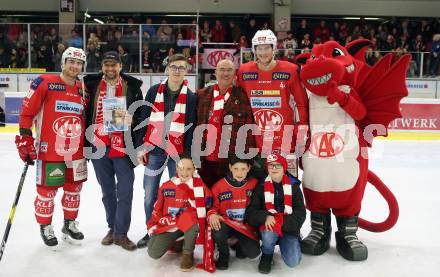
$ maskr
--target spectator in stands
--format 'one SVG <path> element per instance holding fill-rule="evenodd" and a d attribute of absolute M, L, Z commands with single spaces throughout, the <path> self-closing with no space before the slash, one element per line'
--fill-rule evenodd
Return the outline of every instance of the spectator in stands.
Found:
<path fill-rule="evenodd" d="M 68 42 L 68 45 L 74 47 L 83 49 L 83 41 L 82 37 L 81 37 L 76 29 L 72 29 L 71 33 L 71 37 Z"/>
<path fill-rule="evenodd" d="M 218 43 L 225 42 L 226 34 L 225 28 L 223 26 L 220 20 L 217 20 L 216 19 L 214 29 L 213 27 L 211 31 L 212 37 L 212 42 L 216 42 Z"/>
<path fill-rule="evenodd" d="M 311 33 L 312 35 L 312 30 L 309 28 L 308 23 L 306 19 L 302 19 L 299 26 L 298 27 L 295 32 L 296 36 L 297 37 L 302 40 L 304 37 L 304 36 L 306 33 L 309 34 L 309 40 L 311 39 L 310 36 Z"/>
<path fill-rule="evenodd" d="M 153 40 L 156 34 L 156 30 L 154 26 L 152 25 L 153 23 L 151 18 L 147 18 L 145 24 L 146 25 L 142 25 L 143 38 L 149 41 Z"/>
<path fill-rule="evenodd" d="M 202 42 L 211 42 L 211 38 L 212 36 L 209 24 L 209 22 L 205 20 L 203 24 L 203 26 L 200 31 L 200 34 Z"/>
<path fill-rule="evenodd" d="M 197 38 L 197 27 L 196 29 L 197 22 L 196 20 L 192 20 L 191 24 L 193 25 L 188 25 L 185 29 L 184 39 L 189 40 L 196 40 Z"/>
<path fill-rule="evenodd" d="M 344 44 L 349 32 L 349 29 L 346 22 L 343 22 L 340 27 L 339 32 L 339 43 L 343 45 Z"/>
<path fill-rule="evenodd" d="M 392 50 L 396 49 L 396 43 L 394 38 L 392 34 L 388 35 L 386 40 L 384 44 L 382 46 L 380 50 L 385 51 L 394 51 Z"/>
<path fill-rule="evenodd" d="M 87 46 L 87 51 L 86 55 L 87 65 L 86 71 L 89 72 L 98 72 L 101 67 L 101 63 L 100 59 L 101 59 L 99 51 L 96 48 L 96 44 L 92 42 L 91 43 L 89 42 Z"/>
<path fill-rule="evenodd" d="M 282 49 L 290 49 L 294 50 L 298 48 L 298 44 L 297 40 L 293 37 L 293 34 L 291 31 L 287 32 L 287 36 L 283 41 Z"/>
<path fill-rule="evenodd" d="M 248 42 L 246 36 L 242 35 L 240 37 L 239 44 L 240 48 L 248 48 L 249 44 L 248 46 Z"/>
<path fill-rule="evenodd" d="M 124 42 L 122 37 L 122 33 L 120 30 L 116 30 L 114 33 L 114 35 L 113 39 L 108 42 L 108 49 L 106 50 L 113 51 L 118 50 L 118 45 L 125 47 L 125 42 Z"/>
<path fill-rule="evenodd" d="M 310 35 L 309 33 L 305 33 L 302 40 L 301 41 L 299 47 L 301 49 L 306 49 L 304 48 L 312 49 L 313 47 L 313 45 L 310 39 Z"/>
<path fill-rule="evenodd" d="M 366 62 L 371 66 L 373 66 L 377 61 L 377 57 L 376 57 L 374 52 L 372 48 L 370 46 L 366 51 L 365 56 Z"/>
<path fill-rule="evenodd" d="M 326 21 L 325 20 L 321 20 L 319 26 L 317 26 L 314 30 L 315 39 L 319 38 L 321 43 L 323 43 L 329 40 L 330 30 L 326 25 Z"/>
<path fill-rule="evenodd" d="M 249 21 L 248 25 L 247 25 L 245 33 L 247 41 L 250 42 L 254 36 L 257 31 L 259 30 L 257 26 L 256 25 L 256 20 L 252 18 Z"/>
<path fill-rule="evenodd" d="M 143 62 L 142 66 L 144 74 L 145 73 L 151 73 L 153 72 L 152 55 L 151 50 L 150 52 L 149 45 L 147 44 L 143 44 Z"/>
<path fill-rule="evenodd" d="M 417 35 L 414 41 L 412 42 L 411 51 L 418 52 L 420 53 L 412 53 L 412 59 L 416 64 L 416 75 L 419 75 L 420 73 L 421 67 L 420 69 L 421 64 L 421 60 L 423 53 L 420 52 L 426 52 L 426 46 L 423 40 L 422 34 L 417 34 Z"/>
<path fill-rule="evenodd" d="M 54 71 L 57 72 L 61 72 L 61 58 L 63 53 L 65 49 L 65 45 L 61 43 L 58 43 L 57 47 L 57 51 L 56 52 L 52 57 L 52 62 L 54 65 Z"/>
<path fill-rule="evenodd" d="M 48 56 L 51 60 L 53 56 L 54 55 L 55 55 L 57 51 L 58 44 L 63 41 L 62 40 L 61 38 L 58 34 L 56 28 L 52 27 L 49 30 L 47 37 L 46 45 L 48 50 Z M 54 71 L 54 69 L 52 66 L 51 71 Z"/>
<path fill-rule="evenodd" d="M 5 48 L 4 45 L 0 44 L 0 68 L 9 68 L 11 60 L 10 58 L 11 58 L 9 53 L 7 53 Z"/>
<path fill-rule="evenodd" d="M 267 30 L 271 29 L 269 23 L 268 22 L 264 22 L 260 29 L 263 30 Z"/>
<path fill-rule="evenodd" d="M 170 41 L 172 36 L 173 30 L 170 25 L 168 25 L 166 20 L 162 20 L 161 23 L 160 27 L 157 30 L 157 36 L 161 42 L 168 42 Z"/>
<path fill-rule="evenodd" d="M 128 53 L 125 51 L 124 46 L 120 44 L 120 45 L 117 46 L 117 50 L 121 59 L 122 67 L 122 72 L 129 72 L 130 68 L 129 59 Z"/>
<path fill-rule="evenodd" d="M 38 49 L 37 54 L 37 58 L 36 63 L 38 68 L 42 68 L 48 70 L 50 66 L 52 61 L 50 60 L 48 56 L 48 52 L 47 48 L 45 44 L 42 44 Z"/>
<path fill-rule="evenodd" d="M 227 33 L 226 31 L 227 36 L 226 37 L 226 41 L 229 42 L 237 43 L 240 41 L 241 31 L 240 27 L 233 21 L 229 21 L 228 28 Z"/>
<path fill-rule="evenodd" d="M 333 36 L 336 41 L 339 41 L 340 27 L 340 23 L 337 21 L 336 20 L 333 24 L 333 27 L 332 27 L 330 35 Z"/>
<path fill-rule="evenodd" d="M 88 45 L 93 44 L 95 49 L 100 49 L 100 40 L 97 36 L 96 33 L 91 32 L 88 40 Z"/>
<path fill-rule="evenodd" d="M 432 77 L 439 75 L 440 54 L 440 34 L 435 34 L 433 37 L 433 41 L 431 47 L 431 54 L 430 69 L 430 73 Z"/>

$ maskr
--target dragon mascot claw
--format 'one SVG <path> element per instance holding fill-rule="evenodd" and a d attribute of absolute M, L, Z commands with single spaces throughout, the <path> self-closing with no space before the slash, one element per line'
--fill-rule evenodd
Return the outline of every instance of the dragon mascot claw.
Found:
<path fill-rule="evenodd" d="M 368 169 L 368 148 L 372 146 L 373 137 L 387 135 L 387 127 L 392 120 L 401 117 L 399 106 L 402 98 L 408 95 L 405 82 L 406 73 L 410 59 L 410 54 L 398 58 L 389 53 L 372 67 L 365 63 L 365 51 L 372 43 L 364 38 L 349 43 L 345 48 L 333 40 L 314 46 L 311 52 L 297 57 L 297 61 L 303 64 L 300 75 L 309 97 L 310 140 L 306 151 L 302 157 L 303 177 L 303 187 L 307 207 L 311 212 L 311 231 L 301 244 L 302 253 L 319 256 L 329 249 L 331 234 L 331 213 L 335 214 L 338 230 L 335 234 L 337 251 L 347 260 L 358 261 L 368 259 L 368 248 L 359 240 L 356 234 L 358 227 L 375 232 L 387 231 L 397 222 L 399 210 L 397 201 L 392 193 L 378 177 Z M 367 182 L 371 183 L 387 201 L 389 208 L 388 218 L 382 223 L 373 223 L 358 217 L 361 207 L 361 203 Z"/>

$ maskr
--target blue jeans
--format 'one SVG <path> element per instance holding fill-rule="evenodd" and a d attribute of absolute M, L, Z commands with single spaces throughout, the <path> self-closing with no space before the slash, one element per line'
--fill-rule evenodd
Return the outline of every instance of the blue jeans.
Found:
<path fill-rule="evenodd" d="M 99 159 L 92 159 L 92 162 L 97 180 L 101 187 L 102 191 L 102 201 L 104 205 L 108 227 L 109 229 L 113 230 L 115 235 L 126 235 L 129 229 L 131 221 L 132 202 L 133 194 L 134 170 L 128 157 L 116 158 L 111 159 L 108 157 L 109 147 L 107 147 L 105 155 Z"/>
<path fill-rule="evenodd" d="M 150 220 L 155 202 L 156 202 L 158 190 L 162 174 L 165 168 L 165 162 L 170 178 L 176 176 L 176 164 L 174 160 L 170 157 L 164 154 L 150 154 L 147 165 L 145 166 L 143 184 L 145 194 L 144 195 L 144 206 L 146 218 L 146 223 Z"/>
<path fill-rule="evenodd" d="M 300 263 L 301 259 L 301 254 L 300 243 L 298 237 L 287 234 L 284 234 L 282 238 L 277 234 L 271 231 L 264 230 L 261 234 L 262 240 L 262 244 L 261 248 L 263 253 L 269 255 L 274 253 L 275 246 L 278 242 L 280 249 L 281 255 L 285 263 L 289 267 L 295 267 Z"/>

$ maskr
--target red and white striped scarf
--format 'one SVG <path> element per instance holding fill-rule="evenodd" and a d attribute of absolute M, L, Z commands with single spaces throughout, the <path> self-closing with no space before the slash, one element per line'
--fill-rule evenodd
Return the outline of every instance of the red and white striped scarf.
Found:
<path fill-rule="evenodd" d="M 227 89 L 226 93 L 222 95 L 220 92 L 218 84 L 215 84 L 213 90 L 213 98 L 211 108 L 212 113 L 208 119 L 208 123 L 212 125 L 216 128 L 216 133 L 210 132 L 209 131 L 206 139 L 207 143 L 207 148 L 209 155 L 205 158 L 210 161 L 218 161 L 219 148 L 221 139 L 224 106 L 231 94 L 232 88 Z"/>
<path fill-rule="evenodd" d="M 264 194 L 265 204 L 267 211 L 274 215 L 280 213 L 276 211 L 274 203 L 274 192 L 275 190 L 274 185 L 270 176 L 267 176 L 264 183 Z M 282 179 L 282 183 L 284 198 L 284 210 L 283 214 L 288 214 L 286 215 L 292 214 L 293 210 L 292 209 L 292 186 L 289 177 L 285 174 Z"/>
<path fill-rule="evenodd" d="M 123 132 L 112 132 L 110 135 L 104 132 L 103 117 L 103 100 L 106 95 L 107 85 L 103 77 L 100 83 L 100 92 L 98 98 L 97 104 L 97 108 L 95 122 L 96 125 L 95 130 L 95 136 L 101 140 L 106 146 L 110 146 L 109 156 L 110 158 L 123 157 L 125 156 L 125 145 L 123 137 Z M 122 97 L 122 79 L 120 76 L 116 84 L 115 93 L 115 97 Z M 99 144 L 98 143 L 95 139 L 95 144 Z M 95 145 L 98 147 L 104 145 Z"/>
<path fill-rule="evenodd" d="M 182 88 L 178 97 L 176 103 L 172 116 L 168 138 L 169 141 L 164 149 L 168 155 L 173 156 L 180 155 L 183 151 L 183 145 L 185 122 L 187 88 L 187 80 L 184 80 Z M 167 80 L 166 78 L 159 86 L 151 113 L 148 127 L 144 139 L 144 143 L 162 147 L 163 142 L 163 138 L 165 114 L 164 91 Z"/>
<path fill-rule="evenodd" d="M 274 199 L 274 189 L 275 191 L 274 185 L 269 175 L 264 182 L 264 192 L 265 204 L 267 211 L 273 215 L 275 219 L 275 224 L 272 228 L 272 231 L 276 233 L 282 238 L 283 234 L 282 227 L 284 223 L 284 219 L 283 215 L 288 215 L 293 213 L 292 204 L 292 186 L 288 176 L 284 175 L 282 179 L 283 192 L 284 196 L 284 212 L 277 212 L 275 208 Z M 259 227 L 261 231 L 265 230 L 265 226 L 264 224 Z"/>

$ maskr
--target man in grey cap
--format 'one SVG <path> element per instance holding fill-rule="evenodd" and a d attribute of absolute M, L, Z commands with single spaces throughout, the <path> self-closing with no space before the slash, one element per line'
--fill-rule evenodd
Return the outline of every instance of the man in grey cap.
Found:
<path fill-rule="evenodd" d="M 85 87 L 90 99 L 86 125 L 92 126 L 93 136 L 92 141 L 86 140 L 86 146 L 91 146 L 94 153 L 101 150 L 106 154 L 96 159 L 92 159 L 96 177 L 101 187 L 103 195 L 102 199 L 106 214 L 106 218 L 109 230 L 101 242 L 104 245 L 116 244 L 127 250 L 136 250 L 136 245 L 127 236 L 131 221 L 134 175 L 134 165 L 128 156 L 125 149 L 127 145 L 133 145 L 133 139 L 130 143 L 126 138 L 130 137 L 134 138 L 133 129 L 139 122 L 139 113 L 129 114 L 127 110 L 133 102 L 143 99 L 141 89 L 142 81 L 130 76 L 121 73 L 122 66 L 119 54 L 114 51 L 104 53 L 102 61 L 102 73 L 84 76 Z M 122 112 L 123 119 L 128 126 L 128 131 L 119 130 L 111 131 L 105 128 L 104 108 L 103 101 L 125 102 L 126 107 L 118 107 L 118 113 Z M 131 134 L 124 134 L 131 131 Z"/>

